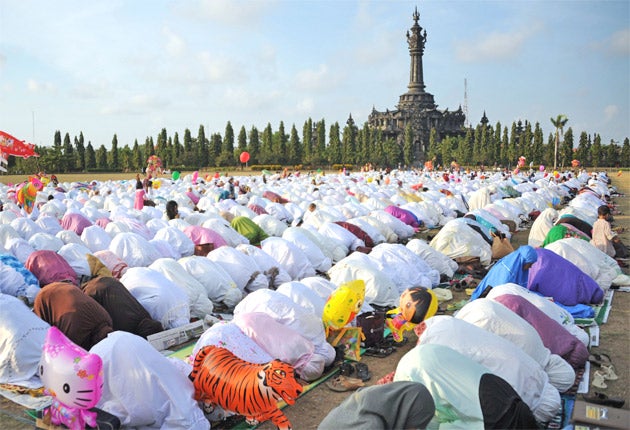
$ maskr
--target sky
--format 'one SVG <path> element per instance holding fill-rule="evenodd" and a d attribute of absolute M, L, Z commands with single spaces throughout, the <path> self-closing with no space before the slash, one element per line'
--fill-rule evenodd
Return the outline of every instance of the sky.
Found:
<path fill-rule="evenodd" d="M 408 90 L 410 60 L 405 33 L 413 26 L 412 14 L 417 6 L 427 37 L 423 60 L 425 90 L 433 95 L 439 109 L 467 108 L 469 124 L 476 125 L 485 112 L 492 126 L 499 120 L 504 127 L 520 119 L 540 123 L 546 140 L 554 130 L 550 118 L 565 114 L 577 145 L 580 132 L 599 133 L 604 144 L 630 137 L 630 0 L 497 1 L 483 0 L 455 1 L 255 0 L 54 0 L 0 0 L 0 129 L 28 142 L 50 147 L 56 130 L 73 138 L 82 132 L 86 142 L 109 148 L 116 133 L 119 147 L 156 136 L 165 127 L 169 137 L 189 129 L 194 137 L 203 124 L 206 136 L 224 132 L 229 120 L 237 136 L 240 127 L 264 129 L 269 123 L 276 132 L 282 120 L 287 134 L 294 124 L 301 136 L 303 123 L 309 118 L 344 125 L 350 114 L 361 127 L 374 107 L 380 111 L 395 110 L 400 96 Z"/>

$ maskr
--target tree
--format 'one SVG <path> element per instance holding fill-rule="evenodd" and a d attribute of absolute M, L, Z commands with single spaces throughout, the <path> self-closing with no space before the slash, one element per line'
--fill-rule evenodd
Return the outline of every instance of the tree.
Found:
<path fill-rule="evenodd" d="M 627 136 L 624 140 L 623 145 L 621 149 L 621 154 L 620 158 L 621 162 L 621 166 L 619 167 L 630 167 L 630 140 Z"/>
<path fill-rule="evenodd" d="M 240 153 L 247 151 L 247 134 L 246 130 L 244 126 L 241 126 L 237 140 L 237 156 L 240 156 Z"/>
<path fill-rule="evenodd" d="M 62 152 L 62 157 L 59 164 L 61 171 L 65 172 L 69 172 L 73 167 L 75 163 L 74 154 L 74 149 L 71 143 L 70 137 L 67 132 L 64 137 Z"/>
<path fill-rule="evenodd" d="M 289 162 L 293 165 L 301 164 L 302 160 L 302 150 L 300 141 L 298 133 L 294 123 L 291 129 L 288 148 L 289 158 Z"/>
<path fill-rule="evenodd" d="M 128 145 L 125 145 L 120 151 L 120 166 L 123 172 L 129 172 L 133 171 L 133 161 L 132 152 Z"/>
<path fill-rule="evenodd" d="M 454 154 L 454 144 L 453 140 L 450 136 L 446 136 L 440 143 L 441 149 L 441 156 L 443 163 L 445 169 L 449 167 L 451 161 L 455 161 L 456 156 Z"/>
<path fill-rule="evenodd" d="M 499 164 L 503 166 L 508 166 L 508 154 L 509 142 L 508 129 L 506 125 L 503 129 L 501 141 L 499 151 Z"/>
<path fill-rule="evenodd" d="M 582 165 L 588 165 L 588 157 L 590 146 L 589 138 L 587 133 L 584 130 L 580 135 L 579 142 L 577 150 L 576 157 Z"/>
<path fill-rule="evenodd" d="M 302 132 L 303 152 L 303 156 L 302 161 L 308 164 L 312 163 L 313 139 L 313 128 L 312 119 L 310 118 L 304 123 Z"/>
<path fill-rule="evenodd" d="M 132 148 L 132 153 L 133 167 L 135 171 L 140 171 L 144 168 L 146 163 L 146 159 L 140 147 L 137 139 L 134 139 L 134 144 Z"/>
<path fill-rule="evenodd" d="M 619 157 L 620 151 L 620 147 L 614 143 L 615 142 L 611 139 L 610 145 L 606 145 L 604 153 L 605 155 L 606 166 L 613 167 L 620 167 L 621 163 Z"/>
<path fill-rule="evenodd" d="M 260 155 L 260 162 L 264 164 L 272 163 L 273 161 L 272 145 L 273 139 L 273 133 L 272 128 L 269 122 L 263 131 L 261 140 Z"/>
<path fill-rule="evenodd" d="M 325 120 L 323 119 L 318 121 L 315 127 L 315 139 L 313 151 L 313 162 L 318 165 L 319 165 L 325 161 L 326 145 L 326 131 Z"/>
<path fill-rule="evenodd" d="M 274 138 L 272 142 L 272 149 L 274 156 L 273 162 L 282 165 L 286 163 L 287 159 L 287 135 L 286 135 L 283 121 L 280 121 L 278 131 L 274 134 Z"/>
<path fill-rule="evenodd" d="M 327 159 L 330 164 L 340 163 L 344 163 L 345 161 L 341 143 L 339 122 L 336 122 L 330 126 L 327 153 Z"/>
<path fill-rule="evenodd" d="M 216 166 L 220 165 L 218 161 L 221 151 L 222 145 L 222 137 L 220 133 L 213 133 L 210 138 L 209 151 L 209 164 Z"/>
<path fill-rule="evenodd" d="M 85 171 L 86 163 L 85 156 L 85 152 L 84 137 L 81 131 L 78 138 L 75 142 L 75 147 L 77 155 L 77 166 L 80 171 Z"/>
<path fill-rule="evenodd" d="M 357 158 L 356 160 L 358 164 L 363 165 L 371 161 L 372 161 L 371 153 L 370 149 L 371 147 L 372 131 L 369 126 L 367 122 L 365 122 L 361 130 L 359 130 L 357 138 Z"/>
<path fill-rule="evenodd" d="M 250 155 L 250 159 L 249 163 L 252 164 L 259 162 L 260 156 L 260 138 L 258 129 L 253 125 L 249 133 L 249 138 L 248 151 Z"/>
<path fill-rule="evenodd" d="M 515 165 L 519 156 L 518 151 L 518 142 L 519 138 L 517 130 L 517 125 L 514 121 L 512 124 L 507 150 L 506 157 L 507 167 L 511 168 L 511 166 Z"/>
<path fill-rule="evenodd" d="M 201 168 L 208 165 L 209 158 L 209 154 L 207 140 L 205 136 L 205 129 L 203 125 L 200 125 L 198 132 L 196 152 L 197 157 L 195 167 Z"/>
<path fill-rule="evenodd" d="M 544 156 L 545 162 L 543 163 L 547 166 L 551 166 L 553 164 L 554 154 L 554 143 L 555 139 L 553 133 L 549 133 L 548 139 L 547 143 L 544 148 Z"/>
<path fill-rule="evenodd" d="M 544 138 L 542 129 L 540 126 L 539 122 L 536 122 L 534 130 L 533 138 L 533 142 L 531 147 L 530 156 L 530 161 L 531 161 L 538 165 L 543 164 L 544 156 Z"/>
<path fill-rule="evenodd" d="M 96 167 L 99 169 L 106 169 L 107 167 L 107 150 L 104 145 L 102 145 L 97 149 L 96 154 Z"/>
<path fill-rule="evenodd" d="M 562 168 L 571 166 L 571 162 L 574 158 L 573 145 L 573 132 L 570 126 L 564 136 L 563 142 L 560 149 L 560 164 Z"/>
<path fill-rule="evenodd" d="M 342 143 L 342 164 L 356 164 L 358 159 L 357 152 L 357 128 L 353 119 L 351 115 L 350 115 L 346 122 L 346 125 L 343 130 Z"/>
<path fill-rule="evenodd" d="M 112 140 L 112 147 L 108 157 L 109 161 L 109 167 L 114 170 L 118 170 L 119 166 L 118 142 L 116 133 L 115 133 Z"/>
<path fill-rule="evenodd" d="M 168 143 L 168 135 L 166 130 L 167 129 L 163 128 L 158 135 L 157 140 L 155 151 L 157 156 L 162 160 L 163 164 L 169 159 L 170 153 L 170 149 Z"/>
<path fill-rule="evenodd" d="M 591 147 L 591 162 L 593 167 L 601 167 L 602 148 L 601 143 L 601 138 L 599 134 L 594 135 L 593 143 Z"/>
<path fill-rule="evenodd" d="M 557 167 L 558 155 L 557 157 L 560 136 L 563 132 L 564 127 L 568 121 L 567 115 L 559 114 L 555 119 L 553 118 L 550 119 L 553 125 L 556 129 L 555 139 L 554 154 L 554 162 L 553 166 L 554 172 Z"/>
<path fill-rule="evenodd" d="M 86 162 L 86 170 L 92 169 L 96 167 L 96 155 L 92 145 L 90 141 L 88 141 L 88 145 L 86 147 L 86 152 L 85 156 Z"/>
<path fill-rule="evenodd" d="M 233 128 L 229 120 L 226 125 L 221 152 L 219 159 L 219 166 L 231 166 L 235 164 L 234 159 L 234 133 Z"/>

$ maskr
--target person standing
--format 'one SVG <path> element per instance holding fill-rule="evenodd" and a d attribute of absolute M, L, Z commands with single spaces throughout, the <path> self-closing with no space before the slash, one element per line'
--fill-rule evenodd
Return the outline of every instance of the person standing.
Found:
<path fill-rule="evenodd" d="M 144 205 L 144 200 L 146 193 L 142 182 L 139 175 L 140 174 L 136 175 L 135 198 L 134 205 L 134 209 L 141 210 L 143 209 Z"/>

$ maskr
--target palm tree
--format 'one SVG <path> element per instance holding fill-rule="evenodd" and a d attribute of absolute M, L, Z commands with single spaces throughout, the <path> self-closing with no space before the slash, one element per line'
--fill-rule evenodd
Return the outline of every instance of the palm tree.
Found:
<path fill-rule="evenodd" d="M 554 171 L 556 170 L 557 164 L 557 155 L 559 143 L 559 137 L 563 132 L 563 128 L 569 120 L 565 115 L 561 114 L 556 117 L 556 119 L 552 118 L 550 119 L 552 123 L 556 129 L 555 143 L 554 154 Z"/>

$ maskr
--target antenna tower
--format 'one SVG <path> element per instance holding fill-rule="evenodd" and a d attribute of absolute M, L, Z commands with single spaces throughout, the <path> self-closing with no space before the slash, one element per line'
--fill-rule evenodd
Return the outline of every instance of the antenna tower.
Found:
<path fill-rule="evenodd" d="M 467 84 L 467 80 L 465 77 L 464 82 L 464 101 L 463 112 L 465 116 L 465 122 L 464 124 L 465 128 L 469 128 L 468 108 Z"/>

